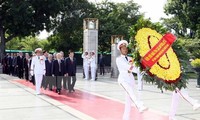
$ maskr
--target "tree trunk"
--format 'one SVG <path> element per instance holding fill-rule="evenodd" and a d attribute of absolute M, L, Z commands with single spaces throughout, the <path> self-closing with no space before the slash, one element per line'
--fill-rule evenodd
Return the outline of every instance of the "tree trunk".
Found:
<path fill-rule="evenodd" d="M 4 32 L 1 18 L 0 19 L 0 63 L 5 55 L 5 36 Z"/>

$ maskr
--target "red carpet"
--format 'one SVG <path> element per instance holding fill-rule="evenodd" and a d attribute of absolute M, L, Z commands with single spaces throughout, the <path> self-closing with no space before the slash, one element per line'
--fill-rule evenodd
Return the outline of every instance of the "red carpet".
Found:
<path fill-rule="evenodd" d="M 68 93 L 65 91 L 61 91 L 61 95 L 59 95 L 56 93 L 52 91 L 46 90 L 41 91 L 46 95 L 60 102 L 77 110 L 94 118 L 98 120 L 121 120 L 122 118 L 124 108 L 124 104 L 123 104 L 119 102 L 115 101 L 105 98 L 101 97 L 85 92 L 77 90 L 73 93 Z M 131 120 L 168 120 L 168 117 L 163 115 L 159 115 L 158 113 L 150 111 L 147 111 L 141 114 L 133 107 L 131 112 Z M 31 88 L 35 89 L 35 86 L 31 85 L 33 84 L 29 82 L 27 82 L 24 80 L 16 80 L 16 82 L 17 82 Z"/>

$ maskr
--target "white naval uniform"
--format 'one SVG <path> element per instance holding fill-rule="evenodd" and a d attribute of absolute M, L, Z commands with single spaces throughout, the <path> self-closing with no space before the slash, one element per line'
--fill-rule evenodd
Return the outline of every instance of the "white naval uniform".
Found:
<path fill-rule="evenodd" d="M 36 56 L 32 58 L 31 67 L 31 71 L 32 69 L 35 77 L 36 92 L 36 94 L 40 94 L 40 89 L 43 78 L 43 74 L 44 76 L 46 71 L 45 68 L 46 70 L 45 63 L 45 57 L 43 56 Z"/>
<path fill-rule="evenodd" d="M 96 64 L 95 55 L 91 56 L 92 57 L 88 60 L 90 61 L 91 72 L 91 80 L 95 80 L 96 76 Z"/>
<path fill-rule="evenodd" d="M 83 66 L 85 78 L 87 81 L 89 78 L 89 55 L 85 55 L 85 53 L 82 54 L 83 62 Z"/>
<path fill-rule="evenodd" d="M 188 91 L 187 93 L 186 89 L 183 88 L 183 89 L 177 91 L 173 91 L 172 99 L 169 115 L 169 120 L 175 120 L 175 116 L 178 106 L 180 98 L 181 97 L 193 106 L 193 110 L 196 110 L 200 108 L 200 103 L 199 105 L 198 100 L 196 100 L 189 96 Z"/>
<path fill-rule="evenodd" d="M 139 110 L 143 107 L 143 106 L 142 102 L 137 99 L 134 92 L 134 87 L 136 88 L 135 84 L 135 80 L 133 74 L 128 72 L 129 68 L 130 70 L 131 64 L 129 64 L 129 62 L 131 59 L 131 57 L 126 57 L 128 58 L 128 62 L 126 59 L 124 55 L 122 55 L 118 57 L 117 56 L 116 63 L 119 71 L 118 82 L 124 89 L 126 91 L 125 108 L 123 116 L 123 120 L 129 120 L 130 116 L 131 106 L 131 99 L 133 102 Z M 135 73 L 139 73 L 138 68 L 134 67 L 133 68 L 131 71 Z"/>

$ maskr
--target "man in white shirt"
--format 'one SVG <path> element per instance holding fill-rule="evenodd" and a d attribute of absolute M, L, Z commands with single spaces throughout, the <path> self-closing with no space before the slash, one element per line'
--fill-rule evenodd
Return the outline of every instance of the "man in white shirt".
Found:
<path fill-rule="evenodd" d="M 121 40 L 118 44 L 117 48 L 121 53 L 121 55 L 116 59 L 116 63 L 119 71 L 118 82 L 124 89 L 126 93 L 125 106 L 124 114 L 123 116 L 123 120 L 129 120 L 130 118 L 131 105 L 131 101 L 135 104 L 136 108 L 140 111 L 138 112 L 142 112 L 146 110 L 147 110 L 147 106 L 146 108 L 141 101 L 137 99 L 135 93 L 134 93 L 135 81 L 134 77 L 132 73 L 133 72 L 138 74 L 136 75 L 142 76 L 142 75 L 137 67 L 136 68 L 133 64 L 132 58 L 127 56 L 128 52 L 127 45 L 128 47 L 128 42 L 125 40 Z M 141 78 L 143 77 L 138 77 Z"/>
<path fill-rule="evenodd" d="M 42 54 L 42 50 L 41 48 L 37 48 L 36 50 L 35 48 L 35 54 L 37 55 L 32 58 L 31 68 L 30 72 L 33 77 L 34 74 L 35 78 L 36 92 L 37 95 L 41 94 L 40 93 L 40 89 L 43 78 L 43 74 L 44 76 L 46 71 L 45 62 L 45 58 Z"/>

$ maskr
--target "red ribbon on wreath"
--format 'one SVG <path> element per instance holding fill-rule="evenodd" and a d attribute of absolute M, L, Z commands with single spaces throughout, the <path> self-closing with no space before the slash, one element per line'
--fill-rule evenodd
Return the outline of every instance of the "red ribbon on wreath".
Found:
<path fill-rule="evenodd" d="M 154 47 L 149 50 L 141 60 L 141 62 L 143 66 L 143 67 L 147 68 L 151 68 L 154 64 L 158 62 L 158 61 L 167 51 L 171 46 L 176 39 L 176 38 L 173 34 L 169 33 L 168 33 L 164 35 Z"/>

